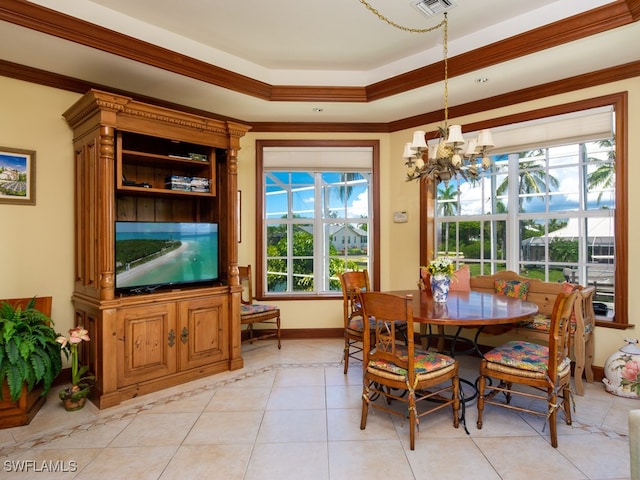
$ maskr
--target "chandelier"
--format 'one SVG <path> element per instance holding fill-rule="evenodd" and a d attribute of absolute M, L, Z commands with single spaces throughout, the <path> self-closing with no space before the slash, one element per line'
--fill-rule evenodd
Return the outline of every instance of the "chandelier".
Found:
<path fill-rule="evenodd" d="M 469 178 L 477 178 L 482 171 L 490 168 L 490 161 L 488 157 L 488 151 L 494 146 L 490 129 L 481 130 L 477 138 L 469 141 L 465 150 L 465 140 L 462 135 L 462 127 L 458 125 L 448 125 L 448 19 L 445 11 L 443 21 L 438 27 L 442 26 L 444 33 L 443 45 L 444 61 L 444 122 L 443 127 L 439 127 L 439 137 L 433 145 L 428 145 L 426 139 L 424 131 L 414 131 L 412 142 L 405 143 L 403 155 L 407 169 L 407 181 L 416 180 L 425 180 L 437 184 L 441 182 L 448 184 L 449 180 L 456 177 Z M 482 158 L 479 166 L 477 158 Z"/>

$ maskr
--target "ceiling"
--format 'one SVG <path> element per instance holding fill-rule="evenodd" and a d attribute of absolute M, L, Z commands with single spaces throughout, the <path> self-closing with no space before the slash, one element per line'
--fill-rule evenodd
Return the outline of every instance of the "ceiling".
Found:
<path fill-rule="evenodd" d="M 92 0 L 0 1 L 0 60 L 76 79 L 93 85 L 157 99 L 249 123 L 278 122 L 390 123 L 443 108 L 443 29 L 418 34 L 395 28 L 373 14 L 372 8 L 400 26 L 419 29 L 432 28 L 444 19 L 442 13 L 428 18 L 411 5 L 416 0 L 369 0 L 371 10 L 360 0 L 241 0 Z M 640 48 L 625 48 L 640 39 L 640 22 L 616 20 L 620 27 L 599 29 L 591 36 L 588 26 L 578 24 L 582 38 L 564 43 L 566 25 L 548 45 L 543 38 L 535 48 L 522 48 L 521 55 L 502 41 L 590 11 L 619 12 L 621 6 L 638 14 L 638 0 L 453 0 L 454 6 L 449 9 L 449 105 L 453 106 L 640 60 Z M 475 50 L 499 42 L 505 61 L 495 55 L 498 50 Z M 140 57 L 147 51 L 150 59 Z"/>

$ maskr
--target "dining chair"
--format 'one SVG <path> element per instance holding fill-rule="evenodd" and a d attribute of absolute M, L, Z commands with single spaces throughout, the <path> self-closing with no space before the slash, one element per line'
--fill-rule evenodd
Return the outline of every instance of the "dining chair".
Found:
<path fill-rule="evenodd" d="M 364 329 L 363 320 L 360 303 L 359 294 L 364 291 L 370 291 L 370 283 L 367 269 L 360 271 L 352 271 L 346 272 L 340 275 L 343 298 L 344 342 L 343 362 L 344 364 L 344 374 L 348 373 L 349 359 L 352 358 L 358 360 L 362 360 L 363 333 Z"/>
<path fill-rule="evenodd" d="M 575 315 L 575 323 L 573 337 L 573 347 L 575 359 L 574 380 L 577 395 L 584 395 L 584 391 L 583 372 L 588 383 L 594 383 L 594 376 L 592 368 L 595 350 L 595 341 L 594 337 L 595 323 L 595 314 L 593 304 L 593 299 L 596 289 L 593 285 L 588 287 L 579 287 L 578 298 L 574 305 Z"/>
<path fill-rule="evenodd" d="M 460 422 L 459 413 L 460 409 L 458 363 L 454 358 L 441 353 L 423 350 L 415 347 L 414 338 L 413 300 L 411 295 L 403 296 L 378 292 L 361 292 L 360 297 L 362 314 L 373 321 L 364 323 L 363 348 L 363 388 L 361 422 L 360 427 L 363 431 L 366 427 L 368 412 L 370 407 L 409 419 L 410 449 L 415 450 L 415 431 L 420 418 L 443 408 L 451 406 L 453 413 L 453 425 L 457 429 Z M 406 409 L 395 409 L 390 405 L 394 401 L 405 402 Z M 373 327 L 373 343 L 370 341 Z"/>
<path fill-rule="evenodd" d="M 274 305 L 255 302 L 253 296 L 251 266 L 239 266 L 239 278 L 240 284 L 243 288 L 241 299 L 241 308 L 240 317 L 241 325 L 246 325 L 246 333 L 247 337 L 244 341 L 252 342 L 276 336 L 278 349 L 281 349 L 280 316 L 280 309 Z M 254 324 L 262 324 L 272 328 L 265 328 L 255 329 Z"/>
<path fill-rule="evenodd" d="M 554 305 L 547 345 L 515 340 L 506 343 L 493 349 L 486 353 L 480 363 L 480 376 L 478 380 L 478 409 L 477 428 L 481 429 L 483 425 L 483 412 L 486 404 L 498 406 L 521 412 L 547 417 L 549 422 L 551 445 L 557 448 L 557 409 L 563 408 L 567 425 L 572 425 L 570 379 L 571 381 L 570 341 L 571 315 L 578 291 L 576 288 L 571 292 L 562 292 L 557 295 Z M 514 395 L 527 401 L 540 400 L 545 402 L 545 409 L 537 410 L 532 406 L 510 404 Z M 514 389 L 514 384 L 533 387 L 533 389 Z M 505 396 L 505 401 L 499 401 L 494 398 L 501 393 Z M 494 380 L 499 383 L 493 385 Z"/>

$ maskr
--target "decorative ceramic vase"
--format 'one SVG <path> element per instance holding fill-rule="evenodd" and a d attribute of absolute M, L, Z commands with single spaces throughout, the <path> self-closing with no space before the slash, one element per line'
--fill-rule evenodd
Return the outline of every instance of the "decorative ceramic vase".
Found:
<path fill-rule="evenodd" d="M 74 411 L 82 409 L 85 405 L 86 401 L 86 397 L 82 397 L 77 399 L 67 398 L 62 400 L 65 410 L 70 411 Z"/>
<path fill-rule="evenodd" d="M 449 290 L 450 284 L 450 277 L 446 275 L 440 274 L 431 275 L 430 281 L 433 299 L 436 302 L 443 303 L 447 301 L 448 297 Z"/>
<path fill-rule="evenodd" d="M 626 345 L 610 356 L 605 363 L 604 370 L 605 378 L 602 380 L 605 386 L 607 392 L 620 396 L 630 398 L 640 398 L 640 350 L 637 339 L 625 339 Z"/>

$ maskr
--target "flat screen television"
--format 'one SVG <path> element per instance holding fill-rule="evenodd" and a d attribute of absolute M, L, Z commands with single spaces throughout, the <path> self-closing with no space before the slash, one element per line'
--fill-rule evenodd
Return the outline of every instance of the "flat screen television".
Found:
<path fill-rule="evenodd" d="M 219 244 L 218 223 L 172 222 L 153 222 L 119 221 L 115 225 L 115 287 L 117 291 L 129 293 L 147 293 L 163 287 L 211 284 L 219 278 Z"/>

